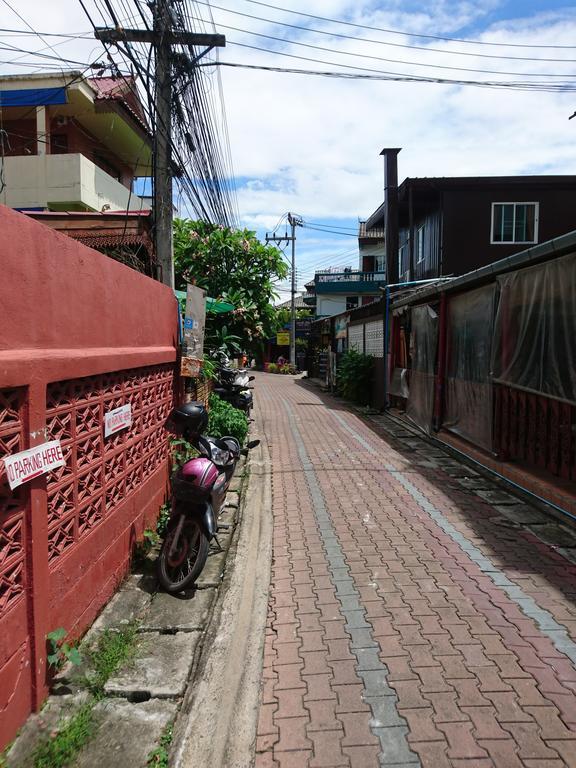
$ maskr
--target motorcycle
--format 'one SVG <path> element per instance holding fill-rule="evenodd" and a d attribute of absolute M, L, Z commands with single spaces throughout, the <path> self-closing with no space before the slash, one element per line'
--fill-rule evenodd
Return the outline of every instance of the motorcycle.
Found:
<path fill-rule="evenodd" d="M 242 369 L 238 370 L 224 367 L 218 367 L 216 374 L 217 378 L 213 392 L 224 400 L 243 411 L 249 416 L 253 405 L 253 397 L 251 389 L 249 385 L 255 378 Z"/>
<path fill-rule="evenodd" d="M 167 592 L 176 593 L 192 586 L 202 571 L 208 555 L 210 541 L 217 538 L 217 520 L 238 460 L 242 454 L 247 455 L 248 451 L 259 444 L 259 440 L 252 441 L 243 449 L 234 437 L 215 438 L 202 434 L 208 425 L 208 413 L 203 403 L 191 402 L 173 409 L 166 424 L 169 431 L 183 437 L 194 446 L 200 455 L 187 461 L 174 473 L 171 481 L 172 495 L 172 511 L 157 562 L 157 574 L 160 584 Z"/>

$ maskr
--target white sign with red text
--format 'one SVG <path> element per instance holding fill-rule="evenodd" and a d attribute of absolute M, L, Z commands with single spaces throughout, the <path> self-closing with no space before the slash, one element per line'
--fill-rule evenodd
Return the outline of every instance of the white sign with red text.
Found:
<path fill-rule="evenodd" d="M 107 437 L 123 429 L 130 427 L 132 424 L 131 404 L 127 404 L 110 411 L 104 415 L 104 435 Z"/>
<path fill-rule="evenodd" d="M 66 462 L 63 456 L 60 441 L 54 440 L 40 445 L 30 449 L 4 458 L 4 464 L 11 490 L 39 476 L 59 467 L 65 466 Z"/>

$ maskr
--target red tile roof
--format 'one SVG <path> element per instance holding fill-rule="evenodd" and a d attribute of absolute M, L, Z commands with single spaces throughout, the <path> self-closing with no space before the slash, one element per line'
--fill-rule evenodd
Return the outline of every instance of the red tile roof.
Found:
<path fill-rule="evenodd" d="M 118 78 L 106 77 L 87 78 L 88 83 L 92 86 L 96 93 L 96 101 L 112 100 L 120 103 L 141 123 L 147 128 L 147 123 L 143 108 L 137 91 L 135 78 L 128 76 Z"/>

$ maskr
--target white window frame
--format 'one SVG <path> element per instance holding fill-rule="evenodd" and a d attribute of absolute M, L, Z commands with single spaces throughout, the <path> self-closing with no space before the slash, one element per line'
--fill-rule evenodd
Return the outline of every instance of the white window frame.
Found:
<path fill-rule="evenodd" d="M 416 263 L 419 264 L 423 263 L 425 260 L 424 242 L 425 236 L 425 225 L 423 225 L 417 229 L 416 234 L 416 257 L 417 255 Z"/>
<path fill-rule="evenodd" d="M 539 201 L 499 201 L 491 203 L 490 244 L 495 245 L 535 244 L 538 243 L 539 223 Z M 495 206 L 514 205 L 514 222 L 513 229 L 515 229 L 516 206 L 534 206 L 534 240 L 507 240 L 509 241 L 494 240 Z"/>
<path fill-rule="evenodd" d="M 402 264 L 403 256 L 405 255 L 404 251 L 408 252 L 409 246 L 409 242 L 405 241 L 398 249 L 398 278 L 400 282 L 407 282 L 406 277 L 409 276 L 409 263 L 407 269 L 402 273 Z"/>

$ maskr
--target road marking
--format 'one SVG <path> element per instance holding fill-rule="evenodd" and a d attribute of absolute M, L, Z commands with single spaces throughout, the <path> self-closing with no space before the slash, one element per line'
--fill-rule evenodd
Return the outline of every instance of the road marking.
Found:
<path fill-rule="evenodd" d="M 557 650 L 567 656 L 576 667 L 576 644 L 571 638 L 565 627 L 556 621 L 550 612 L 542 608 L 516 584 L 508 579 L 506 575 L 468 539 L 453 526 L 447 519 L 405 476 L 404 472 L 395 468 L 391 465 L 384 464 L 384 468 L 404 487 L 417 503 L 460 548 L 492 581 L 501 590 L 515 603 L 526 616 L 534 620 L 542 633 L 551 640 Z M 347 423 L 345 419 L 332 410 L 326 409 L 349 434 L 372 455 L 380 455 L 378 451 L 373 447 Z"/>
<path fill-rule="evenodd" d="M 363 699 L 371 708 L 370 730 L 380 741 L 379 765 L 383 768 L 420 768 L 421 764 L 418 756 L 411 750 L 407 740 L 408 728 L 406 720 L 398 714 L 398 699 L 395 691 L 387 684 L 389 669 L 378 656 L 378 644 L 373 638 L 371 625 L 366 621 L 366 614 L 344 558 L 344 552 L 339 542 L 326 506 L 314 467 L 309 457 L 295 418 L 288 404 L 284 402 L 292 435 L 295 442 L 312 501 L 312 505 L 328 563 L 337 598 L 341 604 L 341 611 L 346 619 L 346 628 L 351 638 L 350 650 L 356 659 L 356 670 L 364 685 Z"/>

